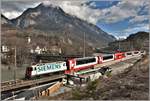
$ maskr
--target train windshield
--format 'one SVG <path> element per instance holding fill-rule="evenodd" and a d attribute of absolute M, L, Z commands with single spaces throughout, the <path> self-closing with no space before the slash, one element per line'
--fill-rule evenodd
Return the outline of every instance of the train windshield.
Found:
<path fill-rule="evenodd" d="M 28 67 L 27 69 L 28 71 L 32 71 L 33 70 L 32 67 Z"/>
<path fill-rule="evenodd" d="M 78 65 L 90 63 L 95 62 L 97 60 L 94 58 L 90 58 L 88 59 L 77 60 L 76 62 L 76 65 Z"/>

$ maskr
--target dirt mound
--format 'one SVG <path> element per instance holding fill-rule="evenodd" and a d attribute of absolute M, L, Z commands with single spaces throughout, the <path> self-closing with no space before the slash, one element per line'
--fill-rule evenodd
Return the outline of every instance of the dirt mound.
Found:
<path fill-rule="evenodd" d="M 127 99 L 134 100 L 148 100 L 149 94 L 149 62 L 148 57 L 143 57 L 141 60 L 137 61 L 134 65 L 129 68 L 126 69 L 125 72 L 122 73 L 114 76 L 110 79 L 108 80 L 103 80 L 102 78 L 100 85 L 98 85 L 98 89 L 96 93 L 99 95 L 98 98 L 98 99 L 102 99 L 117 100 L 117 99 L 122 100 L 129 100 Z"/>

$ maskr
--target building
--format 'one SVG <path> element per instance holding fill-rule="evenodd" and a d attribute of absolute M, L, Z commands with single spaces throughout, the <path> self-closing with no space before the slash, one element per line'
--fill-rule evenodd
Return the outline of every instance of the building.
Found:
<path fill-rule="evenodd" d="M 30 53 L 34 53 L 41 54 L 44 52 L 47 52 L 47 48 L 46 47 L 40 48 L 40 46 L 36 46 L 36 48 L 34 49 L 30 49 Z"/>
<path fill-rule="evenodd" d="M 1 52 L 4 53 L 9 52 L 11 50 L 7 47 L 9 46 L 3 45 L 1 47 Z"/>
<path fill-rule="evenodd" d="M 61 48 L 57 46 L 51 46 L 50 50 L 49 48 L 50 53 L 55 54 L 61 54 L 62 52 Z"/>
<path fill-rule="evenodd" d="M 31 42 L 31 38 L 29 36 L 28 38 L 28 44 L 32 43 Z"/>

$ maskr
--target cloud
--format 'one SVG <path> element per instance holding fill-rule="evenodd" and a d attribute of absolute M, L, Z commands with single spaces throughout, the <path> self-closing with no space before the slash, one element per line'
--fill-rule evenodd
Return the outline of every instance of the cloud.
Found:
<path fill-rule="evenodd" d="M 138 15 L 136 16 L 128 22 L 134 23 L 138 23 L 148 20 L 148 15 L 139 15 L 141 16 Z"/>
<path fill-rule="evenodd" d="M 2 2 L 2 13 L 8 17 L 9 18 L 13 18 L 17 17 L 17 13 L 19 15 L 26 9 L 30 7 L 34 7 L 38 5 L 41 1 L 46 6 L 52 5 L 59 6 L 67 13 L 71 14 L 71 15 L 79 17 L 79 18 L 87 21 L 91 23 L 95 24 L 99 21 L 102 22 L 100 21 L 107 23 L 115 23 L 119 21 L 121 21 L 127 18 L 132 17 L 132 20 L 129 22 L 135 22 L 139 20 L 142 21 L 142 19 L 144 20 L 146 19 L 143 19 L 145 15 L 141 16 L 138 16 L 138 12 L 140 11 L 141 7 L 146 7 L 142 10 L 144 11 L 148 11 L 148 1 L 146 0 L 134 0 L 136 1 L 128 0 L 120 1 L 119 3 L 108 8 L 102 9 L 93 9 L 89 6 L 93 5 L 96 6 L 95 2 L 90 1 L 89 5 L 87 5 L 88 0 L 76 1 L 69 1 L 71 0 L 65 1 L 61 1 L 55 0 L 57 1 L 52 0 L 42 1 L 41 0 L 37 2 L 33 1 L 28 1 L 6 2 Z M 10 12 L 13 11 L 13 16 L 10 16 L 9 12 Z M 5 12 L 3 12 L 4 10 L 5 8 Z M 99 2 L 101 2 L 100 0 Z"/>
<path fill-rule="evenodd" d="M 2 14 L 6 16 L 7 18 L 12 19 L 18 17 L 20 15 L 28 8 L 36 7 L 40 2 L 30 1 L 3 1 L 1 2 L 2 6 L 1 4 L 1 10 Z"/>
<path fill-rule="evenodd" d="M 99 9 L 91 9 L 89 5 L 84 5 L 84 3 L 88 2 L 84 0 L 82 1 L 44 1 L 44 4 L 47 6 L 51 4 L 56 5 L 54 6 L 59 6 L 67 13 L 71 15 L 76 16 L 81 19 L 85 20 L 91 23 L 96 24 L 98 20 L 98 18 L 100 14 L 101 13 Z"/>
<path fill-rule="evenodd" d="M 5 12 L 4 14 L 7 18 L 12 19 L 17 17 L 21 15 L 22 13 L 23 12 L 12 11 L 10 12 Z"/>
<path fill-rule="evenodd" d="M 148 20 L 149 4 L 148 0 L 122 0 L 120 1 L 116 4 L 106 8 L 97 9 L 99 8 L 95 7 L 97 2 L 98 3 L 101 4 L 101 1 L 97 1 L 96 3 L 93 1 L 87 0 L 81 0 L 77 1 L 65 0 L 59 1 L 61 0 L 49 0 L 45 1 L 40 0 L 36 1 L 20 1 L 7 2 L 2 1 L 2 10 L 1 10 L 4 15 L 9 18 L 14 18 L 18 16 L 29 7 L 36 7 L 39 3 L 44 2 L 42 3 L 46 6 L 52 5 L 56 6 L 60 6 L 65 12 L 71 15 L 76 16 L 79 18 L 94 24 L 96 25 L 98 23 L 105 23 L 107 24 L 112 23 L 116 24 L 115 23 L 122 21 L 126 19 L 129 19 L 129 28 L 122 30 L 118 30 L 113 32 L 119 33 L 123 33 L 122 35 L 116 34 L 119 36 L 126 36 L 130 34 L 128 33 L 133 33 L 139 30 L 139 31 L 144 30 L 142 31 L 147 31 L 148 29 L 147 25 L 145 24 L 142 25 L 143 22 Z M 95 9 L 91 8 L 92 5 L 93 7 L 94 5 Z M 90 3 L 86 3 L 89 2 L 90 1 Z"/>
<path fill-rule="evenodd" d="M 149 24 L 147 23 L 138 23 L 131 26 L 128 26 L 128 28 L 120 30 L 119 28 L 118 30 L 109 32 L 109 34 L 110 34 L 114 35 L 117 39 L 121 37 L 122 38 L 123 37 L 124 38 L 130 35 L 131 34 L 132 34 L 136 33 L 140 31 L 144 31 L 149 32 L 150 31 L 149 26 Z"/>
<path fill-rule="evenodd" d="M 45 1 L 37 1 L 39 2 L 31 1 L 13 1 L 15 2 L 9 1 L 3 1 L 2 4 L 2 12 L 7 18 L 12 19 L 17 17 L 23 13 L 27 8 L 31 8 L 36 7 L 39 3 L 43 3 L 46 6 L 52 5 L 56 6 L 60 6 L 65 12 L 71 15 L 76 16 L 81 19 L 85 20 L 91 23 L 96 24 L 98 20 L 98 18 L 101 12 L 99 12 L 101 11 L 97 9 L 95 10 L 91 9 L 89 5 L 84 5 L 87 1 L 88 0 L 76 1 L 60 1 L 49 0 Z"/>
<path fill-rule="evenodd" d="M 144 7 L 143 11 L 149 12 L 148 11 L 149 4 L 147 0 L 134 0 L 136 1 L 128 0 L 120 1 L 119 3 L 108 8 L 100 9 L 93 9 L 89 6 L 93 5 L 96 6 L 95 2 L 90 2 L 88 6 L 87 3 L 87 1 L 83 0 L 85 1 L 60 1 L 55 2 L 49 1 L 49 3 L 45 2 L 48 4 L 51 4 L 56 5 L 61 7 L 65 12 L 78 17 L 91 23 L 95 24 L 99 21 L 101 21 L 107 23 L 114 23 L 125 20 L 125 19 L 130 18 L 132 17 L 132 21 L 129 22 L 133 22 L 145 20 L 145 16 L 147 15 L 143 15 L 139 17 L 138 12 Z M 99 2 L 101 2 L 100 0 Z M 87 5 L 84 5 L 85 4 Z"/>
<path fill-rule="evenodd" d="M 103 10 L 104 14 L 103 17 L 103 21 L 105 21 L 107 23 L 115 23 L 119 21 L 121 21 L 132 16 L 136 15 L 136 12 L 134 10 L 122 9 L 121 10 L 120 6 L 113 6 L 113 7 L 106 9 Z"/>
<path fill-rule="evenodd" d="M 89 5 L 89 6 L 94 7 L 96 7 L 96 3 L 95 2 L 91 2 Z"/>
<path fill-rule="evenodd" d="M 139 19 L 135 16 L 138 16 L 139 11 L 143 8 L 141 7 L 145 7 L 145 9 L 142 9 L 148 12 L 148 6 L 149 8 L 148 1 L 146 0 L 134 0 L 136 1 L 128 0 L 123 0 L 125 1 L 120 1 L 118 4 L 113 6 L 109 8 L 107 8 L 103 10 L 104 14 L 104 16 L 103 14 L 104 18 L 103 21 L 104 19 L 106 23 L 114 23 L 120 21 L 121 21 L 128 18 L 133 17 L 133 19 L 131 20 L 136 21 L 136 19 Z M 147 15 L 143 15 L 143 17 L 145 16 Z"/>
<path fill-rule="evenodd" d="M 144 31 L 149 32 L 149 24 L 141 23 L 143 24 L 138 24 L 132 27 L 128 27 L 128 28 L 123 30 L 122 32 L 126 34 L 126 35 L 133 34 L 140 31 Z"/>

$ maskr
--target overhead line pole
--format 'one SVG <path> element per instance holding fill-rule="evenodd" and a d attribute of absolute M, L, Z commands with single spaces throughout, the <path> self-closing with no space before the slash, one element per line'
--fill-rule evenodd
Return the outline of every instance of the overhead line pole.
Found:
<path fill-rule="evenodd" d="M 120 50 L 120 36 L 119 38 L 119 52 Z"/>
<path fill-rule="evenodd" d="M 83 53 L 83 57 L 85 57 L 85 31 L 84 33 L 84 42 L 83 51 L 84 49 Z"/>
<path fill-rule="evenodd" d="M 14 78 L 16 84 L 16 72 L 17 64 L 17 60 L 16 49 L 16 45 L 15 48 L 15 61 L 14 74 Z"/>
<path fill-rule="evenodd" d="M 17 64 L 16 51 L 16 46 L 15 44 L 14 53 L 14 82 L 16 86 L 16 72 Z M 15 96 L 14 95 L 15 91 L 12 92 L 13 96 L 13 100 L 15 100 Z"/>

